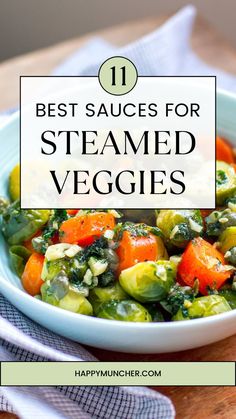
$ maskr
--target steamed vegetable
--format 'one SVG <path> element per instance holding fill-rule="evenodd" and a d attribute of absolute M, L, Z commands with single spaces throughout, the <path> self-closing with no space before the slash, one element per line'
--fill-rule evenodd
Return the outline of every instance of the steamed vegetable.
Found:
<path fill-rule="evenodd" d="M 78 281 L 83 280 L 85 274 L 87 269 L 87 265 L 84 263 L 80 263 L 80 261 L 76 258 L 65 258 L 58 260 L 52 260 L 50 261 L 45 258 L 42 276 L 45 281 L 49 280 L 49 281 L 56 277 L 60 272 L 62 272 L 72 281 L 76 279 Z"/>
<path fill-rule="evenodd" d="M 216 174 L 216 189 L 217 205 L 221 205 L 224 204 L 225 200 L 230 197 L 234 195 L 236 191 L 236 180 L 235 171 L 233 167 L 226 163 L 225 162 L 217 161 Z"/>
<path fill-rule="evenodd" d="M 167 246 L 175 246 L 181 248 L 185 247 L 189 241 L 203 233 L 203 222 L 200 210 L 160 210 L 157 215 L 156 223 L 162 232 Z"/>
<path fill-rule="evenodd" d="M 20 208 L 19 201 L 14 201 L 6 210 L 3 215 L 2 220 L 2 231 L 4 236 L 10 245 L 20 244 L 35 235 L 40 228 L 46 224 L 49 218 L 50 212 L 49 210 L 21 210 Z"/>
<path fill-rule="evenodd" d="M 25 266 L 25 265 L 31 254 L 31 252 L 25 247 L 20 245 L 10 246 L 9 252 L 13 268 L 14 268 L 18 276 L 21 276 L 24 270 Z"/>
<path fill-rule="evenodd" d="M 66 210 L 68 215 L 72 216 L 77 214 L 79 210 L 80 209 L 68 209 Z"/>
<path fill-rule="evenodd" d="M 88 300 L 82 295 L 78 293 L 71 290 L 70 290 L 68 294 L 60 300 L 59 299 L 58 307 L 76 313 L 87 315 L 92 315 L 93 313 L 92 307 Z"/>
<path fill-rule="evenodd" d="M 128 299 L 128 295 L 127 294 L 121 287 L 118 281 L 113 284 L 105 287 L 96 287 L 91 290 L 89 294 L 89 300 L 93 307 L 94 313 L 96 314 L 103 303 L 106 302 L 114 300 L 119 301 L 123 300 Z"/>
<path fill-rule="evenodd" d="M 220 137 L 217 137 L 216 142 L 216 158 L 218 161 L 222 161 L 230 164 L 235 162 L 233 161 L 235 161 L 232 148 L 227 142 Z"/>
<path fill-rule="evenodd" d="M 20 195 L 20 166 L 18 163 L 13 169 L 10 174 L 9 179 L 9 194 L 12 201 L 19 199 Z"/>
<path fill-rule="evenodd" d="M 159 259 L 167 259 L 167 253 L 161 238 L 156 236 L 149 231 L 142 225 L 128 225 L 129 228 L 124 230 L 122 233 L 122 236 L 117 249 L 117 254 L 119 258 L 119 272 L 132 266 L 140 262 L 149 261 L 155 261 Z"/>
<path fill-rule="evenodd" d="M 43 283 L 42 276 L 42 272 L 44 260 L 44 256 L 40 254 L 34 253 L 29 257 L 29 258 L 25 266 L 22 276 L 22 284 L 24 288 L 30 295 L 34 296 L 40 293 L 41 286 Z"/>
<path fill-rule="evenodd" d="M 107 230 L 112 230 L 115 226 L 115 220 L 114 216 L 110 213 L 102 212 L 93 212 L 83 215 L 78 215 L 63 222 L 60 228 L 60 241 L 67 243 L 78 244 L 82 246 L 87 246 L 91 244 L 95 239 L 99 237 Z"/>
<path fill-rule="evenodd" d="M 138 301 L 143 302 L 153 302 L 160 301 L 165 298 L 173 285 L 176 273 L 175 266 L 169 261 L 159 261 L 155 262 L 141 262 L 132 267 L 122 271 L 119 277 L 120 286 L 132 297 Z"/>
<path fill-rule="evenodd" d="M 88 300 L 82 295 L 70 289 L 61 299 L 55 292 L 49 281 L 48 281 L 43 284 L 41 288 L 42 300 L 47 303 L 69 311 L 76 313 L 87 315 L 92 315 L 93 311 L 92 307 Z"/>
<path fill-rule="evenodd" d="M 72 258 L 66 257 L 54 260 L 49 260 L 45 259 L 43 267 L 42 277 L 44 281 L 51 281 L 55 279 L 58 275 L 62 275 L 70 281 L 71 287 L 78 290 L 84 295 L 88 295 L 89 289 L 94 287 L 98 285 L 98 281 L 97 277 L 94 277 L 86 262 L 82 260 L 81 256 L 76 256 Z"/>
<path fill-rule="evenodd" d="M 187 320 L 210 316 L 226 312 L 231 311 L 231 307 L 224 297 L 217 295 L 211 295 L 207 296 L 201 297 L 195 299 L 192 303 L 190 303 L 185 313 L 180 309 L 177 313 L 172 319 L 178 321 L 183 320 Z"/>
<path fill-rule="evenodd" d="M 236 263 L 236 226 L 234 227 L 230 227 L 226 228 L 224 232 L 222 234 L 219 239 L 220 246 L 220 250 L 224 255 L 227 262 L 232 264 L 235 265 Z"/>
<path fill-rule="evenodd" d="M 196 278 L 199 282 L 199 290 L 201 294 L 206 295 L 210 291 L 219 289 L 231 275 L 233 271 L 231 267 L 226 265 L 223 255 L 214 247 L 211 244 L 199 237 L 191 241 L 184 252 L 182 256 L 180 264 L 178 266 L 178 276 L 187 286 L 193 287 Z"/>
<path fill-rule="evenodd" d="M 112 301 L 104 303 L 101 305 L 98 311 L 97 316 L 98 317 L 111 320 L 129 321 L 134 322 L 151 322 L 152 320 L 150 315 L 148 311 L 140 304 L 134 301 L 130 300 L 124 300 L 122 301 Z"/>
<path fill-rule="evenodd" d="M 193 288 L 186 286 L 180 286 L 177 282 L 171 289 L 169 293 L 166 298 L 160 302 L 161 306 L 169 313 L 174 316 L 179 310 L 180 309 L 184 312 L 191 302 L 194 300 L 195 296 L 198 292 L 198 291 L 197 287 Z M 198 285 L 197 282 L 196 285 Z"/>
<path fill-rule="evenodd" d="M 206 223 L 206 231 L 208 236 L 218 236 L 223 233 L 225 229 L 232 226 L 236 226 L 236 212 L 231 210 L 230 208 L 225 208 L 227 209 L 216 211 L 214 211 L 205 219 Z"/>

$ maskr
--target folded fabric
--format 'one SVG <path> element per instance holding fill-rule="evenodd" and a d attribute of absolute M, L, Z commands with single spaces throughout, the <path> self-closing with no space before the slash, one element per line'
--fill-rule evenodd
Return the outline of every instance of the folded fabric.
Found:
<path fill-rule="evenodd" d="M 111 45 L 103 40 L 97 38 L 92 40 L 79 50 L 74 53 L 66 60 L 54 70 L 53 75 L 97 75 L 99 68 L 103 61 L 112 56 L 118 55 L 126 57 L 132 60 L 137 67 L 139 75 L 213 75 L 217 77 L 217 86 L 221 88 L 236 92 L 236 77 L 229 74 L 221 70 L 210 66 L 203 62 L 193 51 L 190 44 L 191 36 L 196 15 L 196 8 L 190 5 L 180 10 L 179 12 L 168 20 L 158 29 L 134 42 L 119 48 Z"/>
<path fill-rule="evenodd" d="M 19 388 L 5 388 L 0 388 L 0 410 L 14 411 L 23 419 L 42 418 L 52 419 L 57 418 L 102 418 L 117 419 L 121 418 L 144 419 L 152 418 L 169 419 L 173 418 L 175 414 L 173 406 L 170 400 L 157 392 L 141 387 L 95 387 Z M 219 87 L 236 91 L 236 79 L 222 71 L 210 67 L 201 61 L 192 51 L 190 45 L 190 38 L 196 12 L 192 6 L 187 6 L 169 20 L 161 27 L 152 33 L 120 49 L 100 39 L 95 38 L 61 64 L 52 74 L 57 75 L 96 75 L 100 65 L 106 58 L 115 55 L 121 55 L 130 58 L 136 65 L 140 75 L 216 75 Z M 91 354 L 80 345 L 57 335 L 36 324 L 21 313 L 0 295 L 0 359 L 14 361 L 74 361 L 96 360 Z M 0 124 L 9 116 L 0 115 Z"/>

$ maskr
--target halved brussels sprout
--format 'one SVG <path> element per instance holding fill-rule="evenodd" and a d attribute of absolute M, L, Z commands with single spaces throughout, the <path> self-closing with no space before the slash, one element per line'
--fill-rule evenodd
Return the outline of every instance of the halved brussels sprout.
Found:
<path fill-rule="evenodd" d="M 93 310 L 92 306 L 88 300 L 82 295 L 78 293 L 71 290 L 59 301 L 59 302 L 58 306 L 63 309 L 77 313 L 86 315 L 91 316 L 93 315 Z"/>
<path fill-rule="evenodd" d="M 93 307 L 93 308 L 95 315 L 99 310 L 100 306 L 105 302 L 107 302 L 113 300 L 119 301 L 124 300 L 129 298 L 127 294 L 125 292 L 121 287 L 118 281 L 114 283 L 116 284 L 105 287 L 96 287 L 92 289 L 89 293 L 89 297 L 88 298 Z"/>
<path fill-rule="evenodd" d="M 167 245 L 173 245 L 180 248 L 184 248 L 190 240 L 202 234 L 203 230 L 203 222 L 201 214 L 199 210 L 160 210 L 157 214 L 156 224 L 160 229 L 164 235 L 164 239 Z"/>
<path fill-rule="evenodd" d="M 152 321 L 151 317 L 149 313 L 142 305 L 137 302 L 130 300 L 123 300 L 121 301 L 112 301 L 106 302 L 101 305 L 99 310 L 97 314 L 97 317 L 111 320 L 115 320 L 135 322 L 150 322 Z"/>
<path fill-rule="evenodd" d="M 49 218 L 50 212 L 49 210 L 21 210 L 20 208 L 19 201 L 14 201 L 6 210 L 3 215 L 2 220 L 2 231 L 4 236 L 10 245 L 19 244 L 29 239 L 38 232 L 38 230 L 46 224 Z"/>
<path fill-rule="evenodd" d="M 69 291 L 70 287 L 69 286 L 69 281 L 66 275 L 62 272 L 60 272 L 50 283 L 50 292 L 55 296 L 57 300 L 61 300 Z"/>
<path fill-rule="evenodd" d="M 51 261 L 47 261 L 45 258 L 44 261 L 41 278 L 45 281 L 50 281 L 54 279 L 60 272 L 63 272 L 69 279 L 69 260 L 63 259 L 62 259 Z"/>
<path fill-rule="evenodd" d="M 219 295 L 208 295 L 210 296 L 205 296 L 197 298 L 191 303 L 189 303 L 189 307 L 185 307 L 186 313 L 186 317 L 183 313 L 182 309 L 180 309 L 175 316 L 171 319 L 175 321 L 187 320 L 205 317 L 211 316 L 225 312 L 231 311 L 231 307 L 224 297 Z"/>
<path fill-rule="evenodd" d="M 233 167 L 227 163 L 221 161 L 217 161 L 216 172 L 216 191 L 217 205 L 221 205 L 224 204 L 225 200 L 230 197 L 234 195 L 236 191 L 236 176 L 235 171 Z"/>
<path fill-rule="evenodd" d="M 52 284 L 48 281 L 41 286 L 42 301 L 69 311 L 86 315 L 92 315 L 93 311 L 92 307 L 88 300 L 82 295 L 74 291 L 69 289 L 69 290 L 60 300 L 58 297 L 58 293 L 56 289 L 52 288 Z"/>
<path fill-rule="evenodd" d="M 75 258 L 64 258 L 60 259 L 48 261 L 45 258 L 42 273 L 42 278 L 44 281 L 51 280 L 57 276 L 62 271 L 67 277 L 67 278 L 73 282 L 77 282 L 82 281 L 87 270 L 87 266 L 85 262 L 81 263 Z"/>
<path fill-rule="evenodd" d="M 142 262 L 122 271 L 119 278 L 120 286 L 131 296 L 141 302 L 153 302 L 160 301 L 165 298 L 173 285 L 176 274 L 176 269 L 174 264 L 169 261 L 160 260 L 156 262 Z"/>
<path fill-rule="evenodd" d="M 219 239 L 220 245 L 220 251 L 224 254 L 227 261 L 228 262 L 234 265 L 236 264 L 236 227 L 232 226 L 225 229 L 225 230 L 221 235 Z"/>

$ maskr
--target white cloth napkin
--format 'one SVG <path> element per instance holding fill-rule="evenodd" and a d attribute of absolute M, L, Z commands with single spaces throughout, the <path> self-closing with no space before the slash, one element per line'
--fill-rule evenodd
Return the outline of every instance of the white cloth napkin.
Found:
<path fill-rule="evenodd" d="M 170 400 L 157 392 L 141 387 L 128 388 L 124 387 L 95 387 L 19 388 L 6 388 L 0 388 L 0 410 L 15 411 L 22 419 L 43 418 L 51 419 L 58 418 L 68 418 L 75 419 L 79 418 L 140 419 L 171 419 L 175 415 L 173 406 Z M 61 64 L 52 74 L 57 75 L 96 75 L 100 64 L 107 58 L 114 55 L 122 55 L 131 59 L 137 65 L 139 75 L 217 75 L 218 86 L 236 92 L 236 78 L 214 68 L 209 67 L 194 54 L 190 46 L 190 38 L 196 12 L 192 6 L 187 6 L 170 19 L 160 28 L 135 42 L 120 48 L 115 47 L 100 39 L 95 38 Z M 58 361 L 76 360 L 80 361 L 94 360 L 93 356 L 80 345 L 64 338 L 60 337 L 36 324 L 22 314 L 0 296 L 0 360 L 41 361 L 49 360 Z M 5 114 L 0 116 L 0 124 L 9 116 Z"/>
<path fill-rule="evenodd" d="M 136 41 L 122 47 L 118 48 L 106 42 L 102 39 L 96 38 L 70 56 L 67 60 L 57 67 L 53 73 L 55 75 L 97 75 L 100 66 L 104 60 L 112 56 L 119 55 L 126 57 L 132 60 L 137 67 L 139 75 L 213 75 L 217 76 L 217 85 L 224 89 L 236 92 L 236 77 L 228 74 L 221 70 L 210 66 L 203 62 L 193 51 L 190 44 L 191 36 L 196 15 L 196 8 L 190 5 L 182 9 L 163 24 L 160 28 Z"/>

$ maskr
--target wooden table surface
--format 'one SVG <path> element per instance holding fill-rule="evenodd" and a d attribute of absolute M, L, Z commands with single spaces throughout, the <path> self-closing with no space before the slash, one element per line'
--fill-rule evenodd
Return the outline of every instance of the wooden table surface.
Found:
<path fill-rule="evenodd" d="M 68 55 L 83 45 L 92 36 L 98 34 L 93 34 L 61 43 L 52 47 L 17 57 L 0 64 L 0 111 L 18 105 L 19 75 L 46 75 Z M 230 419 L 236 417 L 236 392 L 234 388 L 206 387 L 162 387 L 157 389 L 161 392 L 171 397 L 177 412 L 177 419 L 219 418 Z M 143 355 L 138 355 L 115 353 L 89 348 L 98 359 L 108 361 L 114 360 L 119 361 L 192 361 L 236 361 L 236 335 L 220 342 L 198 349 L 169 354 Z M 193 33 L 192 42 L 193 47 L 200 57 L 210 64 L 220 67 L 225 70 L 236 73 L 236 52 L 220 35 L 201 19 L 198 19 Z M 128 23 L 99 32 L 100 36 L 117 45 L 122 45 L 134 40 L 148 32 L 153 30 L 165 21 L 166 17 L 156 17 L 140 21 Z M 0 413 L 0 419 L 9 419 L 14 416 Z"/>

